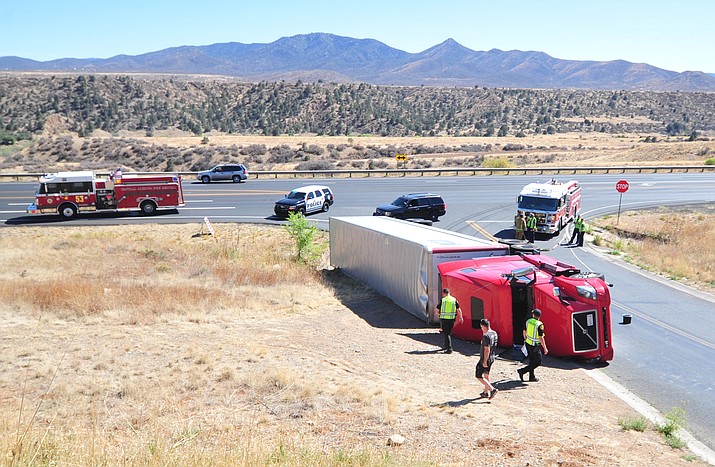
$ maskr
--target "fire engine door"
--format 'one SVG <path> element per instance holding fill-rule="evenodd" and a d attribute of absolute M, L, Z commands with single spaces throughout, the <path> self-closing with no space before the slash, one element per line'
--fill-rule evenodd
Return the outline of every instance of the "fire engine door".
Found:
<path fill-rule="evenodd" d="M 530 312 L 533 308 L 534 299 L 533 294 L 533 287 L 530 283 L 517 280 L 511 280 L 512 302 L 512 313 L 513 341 L 515 345 L 521 345 L 524 341 L 522 332 L 526 321 L 531 317 Z"/>

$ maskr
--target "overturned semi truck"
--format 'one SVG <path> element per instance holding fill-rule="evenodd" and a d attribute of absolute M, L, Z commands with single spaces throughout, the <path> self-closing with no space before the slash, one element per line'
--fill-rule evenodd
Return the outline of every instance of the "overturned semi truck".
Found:
<path fill-rule="evenodd" d="M 551 355 L 605 361 L 613 359 L 609 289 L 602 275 L 581 270 L 541 254 L 515 254 L 509 245 L 488 241 L 426 225 L 391 218 L 356 216 L 357 217 L 330 217 L 330 251 L 331 265 L 346 274 L 368 285 L 410 313 L 431 325 L 440 322 L 435 309 L 441 297 L 441 288 L 448 287 L 459 302 L 465 318 L 463 323 L 454 327 L 453 336 L 470 341 L 479 341 L 482 336 L 479 320 L 488 318 L 500 336 L 500 346 L 519 345 L 523 344 L 522 329 L 531 309 L 540 307 Z"/>

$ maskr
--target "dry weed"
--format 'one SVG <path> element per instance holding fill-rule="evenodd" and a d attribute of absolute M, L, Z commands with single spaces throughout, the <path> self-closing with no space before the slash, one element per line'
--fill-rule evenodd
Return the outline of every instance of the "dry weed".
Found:
<path fill-rule="evenodd" d="M 594 221 L 594 225 L 614 235 L 606 239 L 608 246 L 622 251 L 630 261 L 648 270 L 663 274 L 672 279 L 681 280 L 712 290 L 715 285 L 715 251 L 712 247 L 715 241 L 715 204 L 696 207 L 665 207 L 655 210 L 626 212 L 621 214 L 620 219 L 610 216 Z"/>

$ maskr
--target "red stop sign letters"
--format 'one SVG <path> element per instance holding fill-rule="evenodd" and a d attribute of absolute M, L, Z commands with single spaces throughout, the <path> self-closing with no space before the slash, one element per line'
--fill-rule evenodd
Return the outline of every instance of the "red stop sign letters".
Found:
<path fill-rule="evenodd" d="M 625 180 L 621 180 L 616 183 L 616 190 L 620 193 L 625 193 L 629 188 L 629 183 Z"/>

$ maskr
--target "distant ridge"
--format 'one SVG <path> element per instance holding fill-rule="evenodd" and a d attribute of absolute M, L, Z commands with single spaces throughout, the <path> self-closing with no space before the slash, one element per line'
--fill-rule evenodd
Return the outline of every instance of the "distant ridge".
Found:
<path fill-rule="evenodd" d="M 0 57 L 0 71 L 44 71 L 94 73 L 161 73 L 225 75 L 250 81 L 265 80 L 290 80 L 344 82 L 364 82 L 373 84 L 409 86 L 468 87 L 478 86 L 508 88 L 567 88 L 609 90 L 694 91 L 715 92 L 715 75 L 697 71 L 675 72 L 640 63 L 633 63 L 621 60 L 597 61 L 560 60 L 542 52 L 492 49 L 488 51 L 473 51 L 450 39 L 419 53 L 410 53 L 393 48 L 373 39 L 357 39 L 323 33 L 313 33 L 282 38 L 267 44 L 222 43 L 203 46 L 180 46 L 134 56 L 120 55 L 105 59 L 91 58 L 87 59 L 65 58 L 42 62 L 13 56 Z"/>

